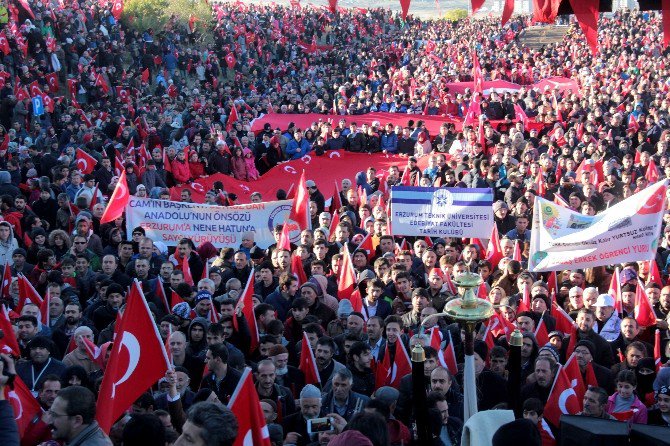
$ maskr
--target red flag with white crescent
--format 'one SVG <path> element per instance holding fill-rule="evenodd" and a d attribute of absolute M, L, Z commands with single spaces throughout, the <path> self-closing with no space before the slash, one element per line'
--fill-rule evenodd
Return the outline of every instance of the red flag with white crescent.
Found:
<path fill-rule="evenodd" d="M 252 373 L 250 368 L 245 368 L 241 378 L 228 404 L 228 406 L 238 421 L 238 434 L 232 446 L 271 446 L 268 428 L 265 419 L 263 411 L 261 408 L 257 391 L 254 384 Z"/>
<path fill-rule="evenodd" d="M 76 163 L 78 170 L 84 174 L 88 174 L 92 173 L 97 162 L 95 158 L 83 150 L 79 148 L 76 151 Z"/>
<path fill-rule="evenodd" d="M 112 425 L 132 404 L 139 396 L 163 377 L 170 366 L 164 346 L 139 283 L 136 279 L 131 286 L 123 318 L 115 330 L 117 334 L 99 392 L 96 418 L 103 431 L 108 433 Z"/>
<path fill-rule="evenodd" d="M 129 201 L 129 191 L 126 178 L 126 171 L 123 170 L 118 181 L 113 193 L 101 218 L 101 224 L 103 224 L 114 220 L 122 216 Z"/>

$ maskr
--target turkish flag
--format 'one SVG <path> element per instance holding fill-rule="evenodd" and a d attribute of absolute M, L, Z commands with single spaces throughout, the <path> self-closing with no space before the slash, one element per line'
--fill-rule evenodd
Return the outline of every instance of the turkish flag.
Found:
<path fill-rule="evenodd" d="M 549 275 L 547 279 L 548 291 L 550 294 L 554 293 L 554 298 L 552 301 L 556 300 L 555 299 L 555 295 L 558 293 L 559 289 L 558 284 L 557 275 L 556 271 L 552 271 Z"/>
<path fill-rule="evenodd" d="M 305 173 L 303 169 L 300 179 L 296 188 L 296 193 L 293 201 L 289 219 L 297 223 L 301 231 L 307 229 L 311 229 L 311 220 L 309 210 L 309 196 L 306 185 Z"/>
<path fill-rule="evenodd" d="M 654 260 L 649 260 L 649 275 L 647 279 L 647 284 L 651 283 L 655 283 L 662 287 L 664 286 L 663 280 L 659 270 L 657 262 Z"/>
<path fill-rule="evenodd" d="M 89 204 L 89 209 L 93 209 L 98 200 L 99 185 L 96 181 L 95 186 L 95 187 L 92 194 L 91 200 Z"/>
<path fill-rule="evenodd" d="M 645 178 L 651 183 L 656 183 L 659 179 L 660 174 L 659 173 L 658 169 L 653 159 L 654 158 L 650 158 L 645 175 Z"/>
<path fill-rule="evenodd" d="M 563 332 L 566 335 L 570 334 L 574 325 L 574 321 L 565 310 L 560 307 L 556 302 L 552 303 L 554 311 L 553 314 L 556 320 L 556 330 Z"/>
<path fill-rule="evenodd" d="M 184 282 L 190 285 L 190 286 L 194 286 L 194 282 L 188 261 L 188 259 L 185 255 L 182 259 L 181 265 L 181 269 L 183 273 L 184 277 Z"/>
<path fill-rule="evenodd" d="M 569 358 L 565 364 L 564 367 L 565 372 L 571 383 L 573 383 L 576 379 L 576 384 L 574 388 L 576 395 L 579 401 L 582 401 L 586 390 L 586 386 L 582 377 L 581 371 L 577 360 L 574 352 Z"/>
<path fill-rule="evenodd" d="M 112 7 L 111 12 L 115 20 L 119 20 L 123 12 L 124 8 L 124 1 L 122 0 L 114 0 L 113 3 Z"/>
<path fill-rule="evenodd" d="M 30 96 L 32 98 L 38 96 L 42 96 L 42 92 L 37 81 L 33 81 L 29 86 Z"/>
<path fill-rule="evenodd" d="M 623 310 L 622 305 L 621 296 L 620 273 L 618 266 L 612 276 L 609 287 L 608 292 L 614 298 L 615 302 L 615 306 L 614 307 L 617 313 L 621 314 Z"/>
<path fill-rule="evenodd" d="M 19 273 L 18 278 L 19 293 L 19 297 L 18 304 L 15 311 L 20 314 L 24 305 L 27 300 L 37 305 L 37 306 L 41 306 L 43 301 L 42 297 L 38 293 L 30 282 L 24 275 Z"/>
<path fill-rule="evenodd" d="M 172 290 L 171 293 L 171 299 L 172 307 L 180 303 L 183 303 L 184 301 L 179 294 Z"/>
<path fill-rule="evenodd" d="M 75 79 L 68 79 L 67 81 L 67 85 L 68 91 L 72 97 L 75 97 L 77 92 L 77 80 Z"/>
<path fill-rule="evenodd" d="M 291 251 L 290 232 L 289 226 L 288 222 L 285 222 L 282 227 L 282 230 L 280 234 L 279 240 L 277 244 L 276 249 L 280 250 Z"/>
<path fill-rule="evenodd" d="M 226 125 L 226 131 L 230 131 L 233 127 L 234 123 L 239 120 L 239 117 L 237 109 L 235 105 L 233 105 L 230 112 Z"/>
<path fill-rule="evenodd" d="M 259 398 L 253 380 L 252 373 L 250 368 L 245 368 L 241 378 L 228 404 L 229 408 L 238 420 L 238 434 L 232 446 L 245 446 L 249 445 L 260 446 L 271 446 L 269 432 L 266 424 L 264 414 L 260 406 Z"/>
<path fill-rule="evenodd" d="M 86 349 L 86 352 L 89 357 L 99 368 L 103 370 L 105 369 L 104 362 L 104 357 L 102 354 L 102 350 L 95 344 L 91 340 L 86 337 L 82 336 L 81 339 Z"/>
<path fill-rule="evenodd" d="M 10 390 L 9 386 L 4 387 L 5 398 L 11 405 L 18 428 L 19 437 L 22 437 L 25 431 L 30 425 L 34 417 L 41 412 L 41 407 L 39 403 L 18 375 L 14 379 L 13 389 Z"/>
<path fill-rule="evenodd" d="M 3 271 L 3 277 L 2 284 L 0 288 L 0 298 L 5 299 L 10 298 L 10 287 L 12 279 L 11 267 L 6 261 Z"/>
<path fill-rule="evenodd" d="M 400 3 L 402 12 L 401 16 L 403 21 L 405 21 L 407 17 L 410 6 L 411 0 L 400 0 Z M 482 2 L 483 4 L 483 0 L 482 0 Z"/>
<path fill-rule="evenodd" d="M 300 255 L 298 254 L 293 254 L 291 257 L 291 271 L 298 280 L 300 286 L 301 285 L 307 282 L 307 279 Z"/>
<path fill-rule="evenodd" d="M 7 349 L 11 351 L 12 354 L 16 356 L 20 356 L 21 352 L 15 335 L 14 329 L 9 318 L 8 309 L 3 305 L 1 305 L 0 318 L 0 328 L 4 333 L 4 337 L 0 341 L 0 345 L 2 352 L 7 352 Z"/>
<path fill-rule="evenodd" d="M 338 299 L 348 299 L 351 295 L 356 287 L 357 282 L 356 275 L 347 246 L 345 245 L 338 276 L 338 296 L 337 294 Z"/>
<path fill-rule="evenodd" d="M 598 50 L 597 34 L 598 30 L 599 0 L 569 0 L 569 3 L 572 8 L 581 29 L 593 54 L 596 55 Z"/>
<path fill-rule="evenodd" d="M 525 311 L 530 311 L 531 309 L 531 302 L 530 298 L 529 287 L 525 284 L 524 284 L 522 292 L 522 299 L 519 301 L 517 309 L 517 314 L 518 314 Z"/>
<path fill-rule="evenodd" d="M 47 50 L 51 52 L 55 52 L 57 43 L 55 38 L 49 36 L 49 37 L 46 38 L 46 46 Z"/>
<path fill-rule="evenodd" d="M 233 69 L 237 62 L 235 57 L 233 53 L 231 52 L 229 52 L 225 57 L 225 61 L 229 69 Z"/>
<path fill-rule="evenodd" d="M 178 91 L 177 87 L 173 84 L 172 84 L 168 87 L 167 92 L 168 96 L 172 98 L 173 98 L 177 97 L 178 93 Z"/>
<path fill-rule="evenodd" d="M 646 189 L 638 194 L 648 196 L 645 200 L 641 195 L 640 207 L 637 212 L 643 215 L 658 213 L 664 209 L 667 186 L 665 181 L 662 181 L 650 186 Z"/>
<path fill-rule="evenodd" d="M 162 279 L 158 278 L 154 292 L 154 293 L 160 300 L 164 305 L 167 313 L 171 313 L 171 308 L 167 299 L 163 285 Z"/>
<path fill-rule="evenodd" d="M 125 87 L 121 86 L 116 86 L 115 88 L 117 97 L 123 102 L 129 102 L 129 93 L 127 89 Z"/>
<path fill-rule="evenodd" d="M 535 332 L 535 336 L 539 346 L 546 346 L 549 342 L 549 338 L 546 326 L 542 317 L 538 325 Z"/>
<path fill-rule="evenodd" d="M 396 349 L 394 361 L 391 365 L 390 361 L 389 344 L 386 343 L 384 359 L 380 365 L 378 365 L 376 384 L 377 388 L 381 386 L 390 386 L 398 388 L 402 377 L 412 372 L 410 358 L 400 338 L 395 342 L 395 349 Z"/>
<path fill-rule="evenodd" d="M 231 397 L 228 407 L 233 413 L 237 419 L 238 426 L 237 431 L 238 433 L 233 446 L 245 446 L 249 445 L 260 446 L 270 446 L 270 434 L 265 423 L 265 419 L 251 373 L 251 369 L 247 367 L 244 371 L 235 391 Z"/>
<path fill-rule="evenodd" d="M 107 206 L 101 218 L 100 224 L 103 224 L 114 220 L 122 216 L 129 201 L 129 191 L 126 178 L 126 171 L 123 170 Z"/>
<path fill-rule="evenodd" d="M 103 93 L 107 94 L 109 91 L 109 87 L 103 78 L 99 73 L 96 77 L 95 81 L 95 85 L 101 88 L 103 92 Z"/>
<path fill-rule="evenodd" d="M 367 256 L 368 261 L 370 261 L 374 258 L 375 254 L 375 250 L 373 244 L 372 236 L 372 232 L 369 232 L 365 237 L 358 246 L 356 250 L 361 249 L 365 251 Z"/>
<path fill-rule="evenodd" d="M 0 33 L 0 50 L 4 53 L 2 54 L 8 55 L 11 51 L 8 40 L 4 31 L 3 31 L 1 32 Z"/>
<path fill-rule="evenodd" d="M 335 190 L 331 198 L 330 212 L 335 216 L 335 215 L 342 206 L 342 204 L 338 186 L 336 181 L 335 183 Z M 332 234 L 332 230 L 330 233 Z M 332 229 L 332 224 L 331 227 Z"/>
<path fill-rule="evenodd" d="M 438 359 L 441 366 L 448 369 L 453 376 L 456 376 L 458 372 L 457 363 L 450 332 L 448 330 L 449 341 L 444 350 L 441 349 L 441 333 L 438 327 L 436 326 L 431 329 L 430 346 L 434 348 L 438 353 Z"/>
<path fill-rule="evenodd" d="M 18 0 L 18 1 L 26 12 L 32 19 L 33 20 L 35 20 L 35 16 L 27 0 Z"/>
<path fill-rule="evenodd" d="M 335 229 L 340 222 L 339 212 L 335 212 L 333 215 L 329 229 L 329 234 L 333 234 Z"/>
<path fill-rule="evenodd" d="M 97 406 L 97 421 L 104 432 L 109 433 L 112 425 L 132 404 L 136 399 L 162 377 L 170 366 L 164 346 L 138 281 L 136 279 L 131 286 L 124 313 L 120 323 L 115 327 L 116 337 L 100 389 Z"/>
<path fill-rule="evenodd" d="M 250 352 L 253 352 L 259 345 L 259 334 L 254 311 L 253 299 L 252 298 L 254 294 L 254 275 L 252 272 L 249 276 L 247 283 L 241 296 L 238 301 L 235 311 L 235 315 L 233 320 L 235 329 L 237 330 L 237 314 L 239 306 L 243 306 L 241 311 L 248 323 L 251 337 Z"/>
<path fill-rule="evenodd" d="M 500 260 L 504 257 L 500 243 L 500 239 L 496 223 L 492 228 L 491 235 L 487 246 L 486 255 L 486 259 L 491 263 L 493 268 L 496 268 Z"/>
<path fill-rule="evenodd" d="M 638 282 L 636 291 L 634 316 L 640 327 L 648 327 L 656 325 L 656 316 L 652 306 L 644 289 L 644 286 L 638 278 Z"/>
<path fill-rule="evenodd" d="M 553 426 L 558 427 L 561 414 L 577 414 L 581 409 L 581 402 L 578 398 L 574 389 L 578 384 L 576 379 L 570 380 L 567 375 L 563 367 L 558 370 L 555 381 L 544 409 L 544 418 Z"/>
<path fill-rule="evenodd" d="M 43 103 L 45 110 L 49 113 L 53 113 L 55 106 L 54 100 L 47 94 L 43 92 L 42 97 Z"/>
<path fill-rule="evenodd" d="M 527 127 L 527 123 L 529 119 L 526 114 L 525 112 L 518 103 L 514 103 L 514 108 L 515 116 L 523 125 L 525 129 Z"/>
<path fill-rule="evenodd" d="M 57 93 L 59 89 L 58 75 L 54 72 L 55 73 L 50 73 L 46 75 L 45 76 L 49 89 L 49 92 L 53 93 Z"/>
<path fill-rule="evenodd" d="M 305 377 L 305 384 L 321 385 L 320 376 L 316 364 L 314 354 L 312 349 L 306 332 L 303 332 L 303 337 L 301 346 L 301 350 L 299 368 L 303 373 Z"/>
<path fill-rule="evenodd" d="M 97 163 L 97 160 L 79 147 L 76 151 L 76 162 L 78 170 L 84 174 L 89 174 L 93 172 L 94 168 Z"/>
<path fill-rule="evenodd" d="M 150 73 L 148 68 L 147 68 L 143 70 L 141 74 L 141 80 L 143 83 L 147 83 L 148 82 Z"/>
<path fill-rule="evenodd" d="M 635 133 L 639 131 L 640 127 L 640 126 L 637 120 L 633 114 L 631 114 L 629 118 L 629 124 L 628 122 L 627 132 L 630 133 Z"/>

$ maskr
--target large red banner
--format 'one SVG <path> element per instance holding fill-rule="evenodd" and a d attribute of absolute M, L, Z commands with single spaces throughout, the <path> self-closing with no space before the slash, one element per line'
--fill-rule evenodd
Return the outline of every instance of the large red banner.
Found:
<path fill-rule="evenodd" d="M 171 200 L 180 201 L 180 194 L 183 189 L 190 189 L 194 202 L 203 202 L 205 193 L 211 189 L 215 181 L 221 181 L 226 192 L 237 194 L 239 203 L 250 203 L 250 194 L 254 192 L 261 192 L 264 201 L 274 201 L 278 189 L 290 190 L 291 186 L 296 187 L 302 171 L 305 171 L 307 180 L 314 180 L 322 193 L 328 199 L 332 193 L 337 182 L 339 186 L 342 179 L 349 178 L 355 184 L 354 178 L 357 172 L 364 171 L 370 166 L 374 166 L 377 170 L 377 174 L 380 178 L 392 165 L 397 165 L 401 173 L 407 164 L 407 157 L 379 153 L 375 154 L 365 154 L 340 151 L 330 151 L 319 157 L 313 154 L 308 154 L 300 159 L 286 162 L 275 167 L 255 181 L 249 182 L 237 180 L 231 176 L 220 174 L 212 175 L 206 178 L 199 179 L 184 186 L 171 188 Z M 423 169 L 427 165 L 428 157 L 424 156 L 419 162 L 419 166 Z"/>

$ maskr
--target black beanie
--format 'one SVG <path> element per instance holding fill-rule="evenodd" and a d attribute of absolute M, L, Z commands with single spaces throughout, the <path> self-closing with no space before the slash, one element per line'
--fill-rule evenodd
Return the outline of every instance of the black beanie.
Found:
<path fill-rule="evenodd" d="M 492 446 L 506 446 L 510 445 L 521 446 L 541 446 L 542 442 L 540 434 L 537 427 L 529 419 L 517 419 L 509 423 L 503 425 L 497 430 L 492 439 Z"/>

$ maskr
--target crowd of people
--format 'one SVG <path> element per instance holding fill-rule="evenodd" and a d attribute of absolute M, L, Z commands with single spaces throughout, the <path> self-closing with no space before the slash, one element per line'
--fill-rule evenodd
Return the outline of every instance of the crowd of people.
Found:
<path fill-rule="evenodd" d="M 670 225 L 665 226 L 654 261 L 558 272 L 554 296 L 548 275 L 526 270 L 535 195 L 562 201 L 573 210 L 592 216 L 669 175 L 668 54 L 662 44 L 661 15 L 625 10 L 599 18 L 599 54 L 593 55 L 575 24 L 563 39 L 537 50 L 522 45 L 529 17 L 515 17 L 503 28 L 497 18 L 440 21 L 402 20 L 387 9 L 337 10 L 234 3 L 214 4 L 211 23 L 182 24 L 174 17 L 161 29 L 136 30 L 114 17 L 113 2 L 0 0 L 0 264 L 5 265 L 1 299 L 21 348 L 19 354 L 0 353 L 0 390 L 20 378 L 42 407 L 19 437 L 5 393 L 0 391 L 0 437 L 5 445 L 232 444 L 238 427 L 227 405 L 245 367 L 251 366 L 272 445 L 401 445 L 417 441 L 411 376 L 392 383 L 374 376 L 377 365 L 420 342 L 426 351 L 425 380 L 433 445 L 460 445 L 464 414 L 462 366 L 450 371 L 430 341 L 430 329 L 440 332 L 440 350 L 453 347 L 459 365 L 463 360 L 462 330 L 454 320 L 431 317 L 458 295 L 452 281 L 466 271 L 480 274 L 497 313 L 523 333 L 520 395 L 510 392 L 507 336 L 501 332 L 490 346 L 482 323 L 474 348 L 479 411 L 512 407 L 519 398 L 525 419 L 503 426 L 492 442 L 501 445 L 526 437 L 530 444 L 553 445 L 560 426 L 548 426 L 542 415 L 559 365 L 574 357 L 588 387 L 581 402 L 584 416 L 670 427 L 669 313 Z M 147 237 L 141 226 L 127 233 L 124 218 L 100 224 L 106 204 L 124 170 L 131 195 L 169 199 L 171 189 L 211 175 L 226 174 L 250 183 L 284 161 L 333 150 L 403 155 L 380 179 L 374 166 L 365 166 L 355 179 L 342 178 L 340 197 L 323 197 L 317 177 L 308 181 L 312 225 L 289 250 L 255 245 L 254 232 L 246 233 L 239 247 L 222 249 L 184 239 L 173 248 Z M 162 338 L 172 353 L 175 368 L 138 398 L 107 435 L 95 422 L 95 400 L 105 371 L 87 353 L 85 339 L 99 345 L 107 363 L 117 321 L 133 279 L 139 280 Z M 390 234 L 386 206 L 390 185 L 493 188 L 493 207 L 503 259 L 492 263 L 481 243 L 453 238 L 403 238 Z M 446 83 L 472 81 L 477 63 L 486 80 L 506 80 L 525 86 L 517 92 L 450 93 Z M 254 316 L 260 335 L 259 346 L 251 350 L 251 332 L 236 301 L 252 273 L 255 281 Z M 349 295 L 338 292 L 339 269 L 350 252 L 363 309 L 355 312 Z M 633 302 L 638 287 L 644 287 L 657 317 L 655 326 L 639 326 Z M 306 383 L 299 357 L 305 338 L 314 354 L 321 387 Z M 408 114 L 405 126 L 376 122 L 359 126 L 350 117 L 372 112 Z M 578 80 L 579 91 L 536 90 L 526 87 L 552 75 Z M 49 295 L 48 318 L 34 302 L 22 301 L 21 275 L 42 296 Z M 252 132 L 252 121 L 266 114 L 287 114 L 286 126 Z M 570 336 L 556 329 L 557 305 L 573 317 L 576 329 Z M 325 117 L 304 130 L 290 121 L 291 114 L 318 113 Z M 331 417 L 333 431 L 308 434 L 307 419 Z M 218 187 L 206 194 L 208 204 L 232 204 L 237 198 Z M 421 115 L 449 117 L 436 135 L 426 129 Z M 621 295 L 610 294 L 613 267 L 620 267 Z M 534 333 L 541 322 L 547 328 L 548 343 L 540 345 Z M 30 98 L 41 95 L 46 112 L 37 115 Z M 530 308 L 518 312 L 525 286 L 530 292 Z M 660 331 L 660 368 L 654 358 L 656 328 Z M 370 254 L 358 246 L 369 233 L 374 247 Z M 186 258 L 195 284 L 187 284 L 182 267 Z M 521 246 L 521 261 L 513 260 L 516 242 Z M 94 169 L 76 160 L 95 159 Z M 425 170 L 417 166 L 423 156 L 429 159 Z M 254 201 L 275 198 L 251 194 Z"/>

